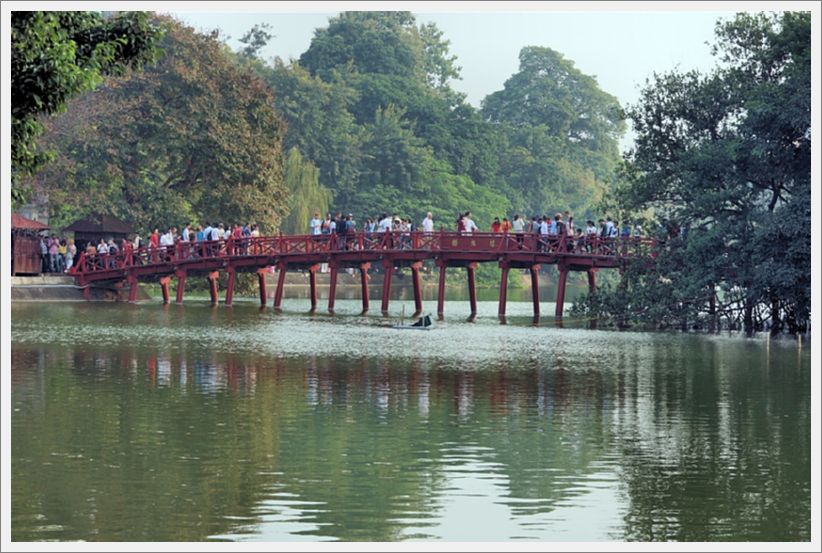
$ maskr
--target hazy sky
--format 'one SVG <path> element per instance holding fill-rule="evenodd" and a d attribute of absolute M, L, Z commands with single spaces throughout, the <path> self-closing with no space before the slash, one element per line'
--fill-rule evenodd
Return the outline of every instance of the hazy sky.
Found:
<path fill-rule="evenodd" d="M 596 78 L 601 88 L 617 97 L 623 105 L 637 101 L 641 87 L 654 71 L 663 72 L 676 68 L 709 70 L 715 63 L 706 42 L 712 41 L 716 20 L 734 15 L 725 11 L 501 11 L 414 12 L 418 22 L 434 22 L 450 43 L 450 50 L 461 67 L 461 79 L 452 82 L 453 88 L 467 94 L 467 100 L 477 108 L 486 95 L 502 88 L 505 80 L 518 70 L 518 54 L 522 47 L 532 45 L 550 47 L 574 62 L 579 70 Z M 269 22 L 275 35 L 263 53 L 264 58 L 296 58 L 308 48 L 315 29 L 327 26 L 328 20 L 337 12 L 321 13 L 182 12 L 178 10 L 175 15 L 199 30 L 220 29 L 231 38 L 228 43 L 236 47 L 241 36 L 256 23 Z M 659 5 L 649 4 L 649 9 L 659 9 Z M 707 8 L 712 5 L 707 2 L 702 5 Z"/>

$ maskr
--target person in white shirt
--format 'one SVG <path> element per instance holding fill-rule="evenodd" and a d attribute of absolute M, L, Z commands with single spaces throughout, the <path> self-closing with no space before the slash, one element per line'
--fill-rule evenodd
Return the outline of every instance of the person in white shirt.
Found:
<path fill-rule="evenodd" d="M 160 237 L 160 246 L 172 246 L 173 244 L 173 236 L 170 228 L 169 230 Z"/>
<path fill-rule="evenodd" d="M 320 235 L 322 232 L 322 219 L 320 219 L 320 213 L 315 211 L 314 218 L 309 222 L 310 231 L 311 235 Z"/>
<path fill-rule="evenodd" d="M 466 212 L 464 217 L 465 233 L 470 234 L 476 230 L 478 230 L 478 228 L 471 218 L 470 212 Z"/>
<path fill-rule="evenodd" d="M 433 232 L 433 224 L 432 213 L 428 211 L 426 218 L 422 222 L 422 229 L 424 233 L 429 233 Z"/>
<path fill-rule="evenodd" d="M 190 223 L 187 223 L 182 232 L 182 241 L 187 242 L 189 242 L 190 238 Z"/>
<path fill-rule="evenodd" d="M 515 214 L 511 227 L 514 234 L 515 234 L 519 249 L 522 249 L 524 228 L 524 222 L 522 216 L 518 214 Z"/>
<path fill-rule="evenodd" d="M 540 219 L 539 227 L 540 241 L 540 251 L 545 251 L 547 248 L 549 236 L 552 228 L 548 221 L 548 217 L 544 217 Z"/>
<path fill-rule="evenodd" d="M 392 226 L 392 218 L 386 214 L 383 214 L 378 227 L 379 232 L 383 232 L 390 231 Z"/>
<path fill-rule="evenodd" d="M 597 233 L 597 229 L 595 224 L 592 220 L 588 220 L 587 222 L 586 231 L 586 235 L 590 237 L 590 236 L 598 234 Z"/>
<path fill-rule="evenodd" d="M 614 225 L 611 218 L 607 216 L 605 224 L 605 236 L 609 238 L 612 234 L 612 230 L 614 229 Z"/>

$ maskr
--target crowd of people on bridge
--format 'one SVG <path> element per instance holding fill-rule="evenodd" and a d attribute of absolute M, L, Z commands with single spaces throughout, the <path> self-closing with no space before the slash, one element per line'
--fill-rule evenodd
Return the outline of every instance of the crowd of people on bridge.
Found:
<path fill-rule="evenodd" d="M 535 215 L 528 219 L 519 214 L 514 215 L 512 219 L 495 217 L 489 228 L 490 233 L 514 234 L 520 243 L 527 234 L 535 235 L 544 247 L 564 236 L 569 249 L 590 249 L 594 239 L 605 240 L 618 238 L 639 237 L 643 236 L 641 225 L 615 221 L 608 217 L 597 221 L 587 220 L 584 227 L 575 226 L 573 215 L 568 210 L 563 213 L 557 213 L 552 217 Z M 399 247 L 407 247 L 410 242 L 410 234 L 415 231 L 426 233 L 433 233 L 435 228 L 432 212 L 428 212 L 417 228 L 410 219 L 384 213 L 377 217 L 366 218 L 362 230 L 366 238 L 371 238 L 382 233 L 390 232 L 399 234 Z M 329 211 L 324 218 L 316 211 L 308 226 L 310 234 L 318 239 L 336 237 L 338 249 L 349 249 L 354 243 L 351 238 L 358 231 L 356 221 L 350 212 L 346 217 L 340 211 L 334 217 Z M 468 235 L 481 231 L 473 219 L 470 211 L 458 214 L 453 229 L 461 234 Z"/>
<path fill-rule="evenodd" d="M 556 251 L 560 242 L 567 251 L 591 251 L 594 244 L 606 247 L 613 239 L 644 236 L 640 224 L 615 221 L 608 217 L 597 221 L 587 220 L 584 225 L 577 226 L 571 213 L 566 211 L 553 215 L 535 215 L 529 218 L 516 213 L 511 219 L 495 217 L 486 232 L 513 235 L 522 248 L 526 237 L 531 235 L 541 251 Z M 85 252 L 103 256 L 114 267 L 114 255 L 120 252 L 131 252 L 144 247 L 153 258 L 182 246 L 186 256 L 193 257 L 225 251 L 227 241 L 233 244 L 232 254 L 246 253 L 251 239 L 261 236 L 259 227 L 252 223 L 227 225 L 222 223 L 207 223 L 203 226 L 186 223 L 180 231 L 173 225 L 162 233 L 155 227 L 145 240 L 138 234 L 132 239 L 119 241 L 100 239 L 99 244 L 89 243 Z M 391 248 L 408 249 L 412 247 L 412 233 L 432 234 L 437 230 L 447 230 L 443 224 L 437 229 L 430 211 L 417 227 L 410 218 L 386 213 L 366 218 L 360 229 L 352 213 L 326 213 L 325 218 L 316 211 L 308 226 L 309 233 L 315 241 L 330 244 L 333 249 L 347 250 L 361 247 L 355 236 L 360 231 L 368 244 L 376 243 L 385 237 Z M 53 271 L 65 271 L 70 269 L 77 252 L 73 242 L 50 238 L 43 244 L 44 268 Z M 466 235 L 482 232 L 469 211 L 458 213 L 451 230 Z M 204 242 L 202 247 L 189 247 Z"/>

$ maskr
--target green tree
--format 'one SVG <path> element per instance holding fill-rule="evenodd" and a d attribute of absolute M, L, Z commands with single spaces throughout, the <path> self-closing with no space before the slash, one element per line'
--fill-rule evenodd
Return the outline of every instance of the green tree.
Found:
<path fill-rule="evenodd" d="M 123 12 L 112 18 L 104 18 L 100 12 L 71 12 L 13 11 L 12 16 L 11 56 L 12 110 L 12 198 L 15 203 L 25 202 L 29 192 L 23 184 L 25 178 L 36 172 L 49 157 L 48 153 L 36 147 L 36 140 L 44 128 L 39 118 L 63 111 L 68 99 L 102 84 L 105 75 L 120 75 L 130 68 L 138 68 L 153 60 L 156 54 L 155 45 L 161 34 L 160 29 L 150 21 L 149 14 L 142 12 Z"/>
<path fill-rule="evenodd" d="M 519 193 L 518 210 L 541 213 L 549 209 L 570 208 L 577 212 L 589 210 L 612 185 L 619 160 L 618 141 L 625 129 L 621 107 L 615 97 L 601 90 L 593 77 L 584 74 L 558 52 L 546 47 L 528 46 L 521 50 L 519 71 L 505 82 L 503 90 L 492 93 L 483 100 L 482 115 L 505 133 L 509 146 L 500 162 L 502 173 L 508 176 L 508 184 Z"/>
<path fill-rule="evenodd" d="M 289 210 L 288 214 L 283 220 L 281 227 L 282 232 L 288 234 L 309 234 L 308 224 L 315 212 L 319 212 L 321 217 L 328 211 L 332 198 L 331 191 L 319 184 L 319 171 L 315 165 L 303 157 L 296 147 L 292 147 L 285 158 L 284 165 L 284 179 L 289 192 L 288 206 Z"/>
<path fill-rule="evenodd" d="M 72 102 L 67 113 L 55 121 L 45 139 L 59 152 L 55 164 L 37 178 L 49 188 L 52 212 L 58 224 L 76 216 L 103 209 L 135 223 L 138 228 L 180 224 L 187 220 L 259 223 L 264 232 L 275 230 L 286 207 L 286 190 L 282 173 L 282 150 L 283 122 L 273 108 L 274 99 L 269 88 L 252 71 L 238 67 L 228 49 L 213 36 L 202 35 L 170 18 L 161 19 L 166 32 L 162 44 L 164 56 L 157 65 L 121 81 L 114 81 Z"/>
<path fill-rule="evenodd" d="M 682 316 L 694 319 L 705 310 L 707 298 L 715 287 L 721 287 L 727 316 L 750 332 L 756 327 L 755 311 L 768 312 L 775 332 L 785 323 L 791 332 L 808 328 L 810 302 L 810 16 L 807 12 L 787 12 L 780 14 L 743 14 L 717 24 L 714 51 L 721 65 L 705 76 L 697 72 L 657 74 L 641 95 L 639 103 L 628 110 L 636 131 L 636 146 L 628 155 L 631 180 L 619 190 L 618 199 L 625 210 L 654 208 L 660 227 L 687 229 L 687 236 L 675 239 L 662 252 L 656 267 L 636 270 L 625 312 L 644 313 L 648 304 L 664 296 L 648 292 L 662 279 L 690 305 Z"/>

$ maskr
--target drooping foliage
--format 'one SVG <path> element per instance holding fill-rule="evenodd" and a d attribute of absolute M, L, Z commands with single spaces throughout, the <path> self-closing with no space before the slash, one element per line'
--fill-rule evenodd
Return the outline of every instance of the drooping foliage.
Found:
<path fill-rule="evenodd" d="M 721 312 L 733 323 L 754 331 L 758 319 L 767 319 L 774 333 L 783 328 L 795 332 L 808 328 L 810 301 L 810 67 L 811 53 L 809 13 L 788 11 L 780 14 L 743 14 L 717 24 L 714 51 L 721 64 L 709 74 L 671 72 L 655 76 L 629 114 L 637 133 L 636 146 L 628 157 L 632 179 L 618 192 L 618 199 L 626 209 L 654 208 L 659 226 L 686 232 L 668 243 L 655 267 L 629 273 L 630 294 L 621 289 L 621 306 L 610 311 L 628 313 L 644 313 L 670 289 L 690 300 L 676 317 L 694 320 L 706 310 L 706 302 L 715 289 L 719 290 Z M 615 298 L 602 297 L 597 301 L 607 303 Z"/>
<path fill-rule="evenodd" d="M 188 221 L 258 222 L 264 230 L 274 231 L 286 209 L 286 192 L 282 172 L 282 138 L 285 126 L 273 107 L 273 93 L 254 72 L 237 66 L 233 55 L 214 33 L 208 37 L 165 17 L 158 21 L 166 31 L 162 42 L 163 56 L 156 65 L 122 79 L 108 81 L 105 86 L 72 102 L 67 114 L 52 123 L 46 141 L 60 153 L 56 161 L 37 177 L 49 190 L 53 217 L 59 224 L 92 211 L 106 211 L 136 224 L 137 228 L 163 227 Z"/>
<path fill-rule="evenodd" d="M 306 234 L 306 221 L 310 220 L 315 213 L 319 213 L 320 217 L 324 217 L 329 208 L 331 200 L 331 191 L 319 184 L 319 171 L 314 164 L 304 158 L 296 147 L 292 147 L 285 158 L 283 170 L 285 183 L 288 189 L 288 215 L 283 219 L 280 229 L 284 234 Z"/>
<path fill-rule="evenodd" d="M 155 44 L 162 33 L 145 12 L 123 12 L 111 18 L 104 18 L 100 12 L 67 12 L 13 11 L 11 16 L 12 166 L 12 198 L 15 203 L 25 202 L 29 192 L 23 181 L 38 170 L 49 157 L 49 151 L 36 148 L 36 142 L 44 128 L 39 118 L 63 111 L 68 100 L 72 97 L 92 89 L 102 83 L 105 75 L 121 74 L 130 68 L 136 69 L 153 60 L 156 54 Z"/>

